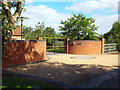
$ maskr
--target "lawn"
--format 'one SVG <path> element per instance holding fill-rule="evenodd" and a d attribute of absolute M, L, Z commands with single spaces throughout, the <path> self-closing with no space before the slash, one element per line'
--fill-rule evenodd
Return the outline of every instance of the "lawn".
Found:
<path fill-rule="evenodd" d="M 54 52 L 55 51 L 57 53 L 65 53 L 65 52 L 64 48 L 60 48 L 60 50 L 58 47 L 57 49 L 53 50 L 55 49 L 48 49 L 45 51 L 50 52 Z"/>
<path fill-rule="evenodd" d="M 57 88 L 55 86 L 49 85 L 45 83 L 41 82 L 28 79 L 21 78 L 19 77 L 14 77 L 16 76 L 8 78 L 3 78 L 2 81 L 2 88 L 33 88 L 33 85 L 36 85 L 40 87 L 41 88 Z"/>

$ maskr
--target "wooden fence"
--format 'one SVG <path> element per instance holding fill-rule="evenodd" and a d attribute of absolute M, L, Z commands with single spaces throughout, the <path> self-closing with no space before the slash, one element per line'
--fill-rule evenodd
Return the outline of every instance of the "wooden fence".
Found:
<path fill-rule="evenodd" d="M 104 53 L 113 53 L 118 52 L 116 46 L 118 44 L 114 43 L 110 43 L 112 44 L 104 44 Z"/>

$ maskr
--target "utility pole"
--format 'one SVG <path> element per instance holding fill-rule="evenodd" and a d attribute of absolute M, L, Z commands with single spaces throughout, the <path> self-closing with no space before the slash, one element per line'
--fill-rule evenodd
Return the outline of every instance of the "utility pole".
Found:
<path fill-rule="evenodd" d="M 19 17 L 21 18 L 21 41 L 22 39 L 22 31 L 23 21 L 23 17 Z"/>

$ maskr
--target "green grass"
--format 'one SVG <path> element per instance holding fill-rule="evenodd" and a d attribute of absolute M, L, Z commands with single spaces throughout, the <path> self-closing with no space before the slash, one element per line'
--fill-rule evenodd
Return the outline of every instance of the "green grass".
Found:
<path fill-rule="evenodd" d="M 33 85 L 36 85 L 40 87 L 41 88 L 57 88 L 57 87 L 43 83 L 43 82 L 36 81 L 34 80 L 26 79 L 18 77 L 12 77 L 10 78 L 3 78 L 2 81 L 2 88 L 32 88 Z M 1 87 L 0 86 L 0 88 L 1 88 Z"/>
<path fill-rule="evenodd" d="M 65 52 L 64 48 L 60 48 L 62 49 L 55 49 L 55 52 L 58 53 L 65 53 Z M 45 51 L 50 52 L 54 52 L 54 49 L 48 49 Z"/>

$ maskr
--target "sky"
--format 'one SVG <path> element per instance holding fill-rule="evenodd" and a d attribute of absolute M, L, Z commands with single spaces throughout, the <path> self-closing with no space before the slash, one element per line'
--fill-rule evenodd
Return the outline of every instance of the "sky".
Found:
<path fill-rule="evenodd" d="M 74 12 L 76 14 L 82 13 L 85 16 L 89 18 L 90 17 L 94 18 L 96 20 L 95 23 L 96 27 L 98 27 L 98 29 L 97 33 L 102 34 L 106 33 L 107 32 L 112 28 L 112 24 L 116 21 L 118 20 L 118 1 L 120 0 L 56 0 L 58 1 L 52 0 L 26 0 L 26 2 L 25 9 L 27 10 L 22 12 L 22 16 L 28 17 L 29 18 L 28 20 L 24 20 L 23 24 L 26 26 L 35 27 L 35 25 L 39 22 L 44 22 L 46 28 L 50 26 L 54 28 L 56 32 L 60 32 L 58 26 L 63 26 L 60 23 L 61 20 L 66 20 L 72 16 Z"/>

